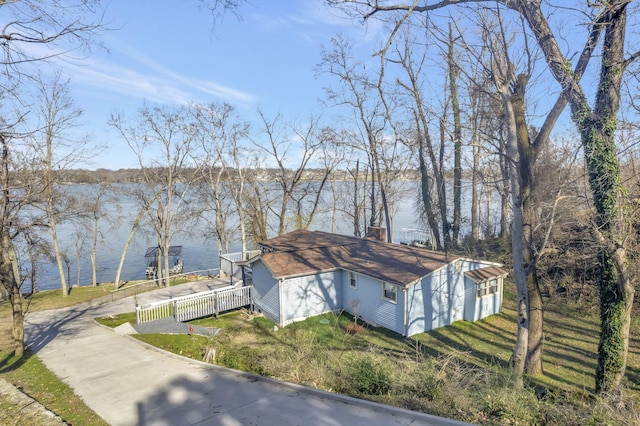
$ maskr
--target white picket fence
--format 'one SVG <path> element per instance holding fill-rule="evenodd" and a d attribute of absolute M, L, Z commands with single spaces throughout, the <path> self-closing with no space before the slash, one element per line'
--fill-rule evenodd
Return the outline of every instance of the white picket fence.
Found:
<path fill-rule="evenodd" d="M 218 289 L 175 298 L 165 301 L 156 302 L 136 307 L 136 319 L 138 324 L 165 318 L 172 317 L 181 322 L 188 321 L 197 318 L 213 315 L 217 315 L 222 312 L 251 304 L 251 296 L 252 286 L 237 287 L 231 286 Z"/>

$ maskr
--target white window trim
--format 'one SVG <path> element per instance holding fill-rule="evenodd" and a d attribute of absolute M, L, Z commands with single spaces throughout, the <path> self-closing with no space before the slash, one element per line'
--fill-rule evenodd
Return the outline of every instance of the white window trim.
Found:
<path fill-rule="evenodd" d="M 387 301 L 392 303 L 397 304 L 398 288 L 398 286 L 382 281 L 381 290 L 382 288 L 382 298 Z M 387 297 L 385 293 L 385 285 L 389 285 L 394 287 L 394 291 L 395 297 L 394 299 Z"/>
<path fill-rule="evenodd" d="M 502 283 L 502 278 L 494 278 L 479 282 L 476 285 L 476 298 L 481 299 L 485 297 L 492 296 L 499 293 Z M 484 290 L 484 294 L 482 295 L 479 294 L 481 290 Z"/>
<path fill-rule="evenodd" d="M 358 283 L 358 276 L 355 272 L 349 271 L 348 272 L 348 284 L 347 282 L 348 287 L 353 289 L 357 289 Z M 352 276 L 353 278 L 354 285 L 350 284 L 352 283 Z"/>

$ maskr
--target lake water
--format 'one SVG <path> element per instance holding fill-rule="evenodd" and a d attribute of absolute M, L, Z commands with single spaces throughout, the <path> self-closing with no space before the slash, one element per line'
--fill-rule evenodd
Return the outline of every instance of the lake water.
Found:
<path fill-rule="evenodd" d="M 113 282 L 124 246 L 130 230 L 131 224 L 139 209 L 139 204 L 133 197 L 119 194 L 103 207 L 120 218 L 118 226 L 108 227 L 105 220 L 100 223 L 102 237 L 97 247 L 97 282 Z M 183 245 L 184 272 L 219 268 L 216 240 L 207 237 L 210 233 L 208 227 L 204 222 L 189 226 L 189 232 L 178 231 L 172 239 L 171 245 Z M 127 252 L 121 276 L 122 281 L 145 279 L 146 264 L 144 255 L 147 247 L 157 245 L 154 232 L 141 227 L 137 232 Z M 398 242 L 401 228 L 408 227 L 421 227 L 416 215 L 415 201 L 419 183 L 413 182 L 405 182 L 406 190 L 395 204 L 392 228 L 394 242 Z M 68 282 L 74 285 L 78 282 L 75 243 L 77 239 L 73 226 L 63 223 L 58 230 L 60 246 L 68 252 Z M 41 264 L 37 280 L 39 290 L 61 288 L 56 263 Z M 91 285 L 91 267 L 89 248 L 80 258 L 80 285 Z M 327 212 L 316 216 L 309 229 L 313 230 L 331 231 L 331 217 Z M 343 215 L 338 214 L 336 220 L 335 233 L 352 234 L 353 227 L 352 220 Z M 98 187 L 91 185 L 79 185 L 65 188 L 70 192 L 80 196 L 91 194 Z M 240 246 L 238 242 L 230 247 L 230 251 L 240 251 Z"/>

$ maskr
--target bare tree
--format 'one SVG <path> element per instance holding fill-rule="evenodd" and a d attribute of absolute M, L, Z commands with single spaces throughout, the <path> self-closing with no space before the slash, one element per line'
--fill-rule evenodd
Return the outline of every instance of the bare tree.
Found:
<path fill-rule="evenodd" d="M 94 42 L 93 38 L 102 29 L 99 18 L 92 22 L 90 17 L 99 5 L 99 1 L 73 0 L 53 0 L 46 2 L 34 0 L 2 1 L 0 7 L 7 23 L 3 27 L 0 36 L 2 51 L 1 65 L 4 78 L 0 88 L 3 96 L 19 99 L 26 95 L 21 90 L 24 86 L 23 81 L 31 79 L 34 68 L 25 66 L 26 64 L 41 63 L 75 49 L 86 49 Z M 14 133 L 7 117 L 2 118 L 2 177 L 1 181 L 3 196 L 0 202 L 0 237 L 2 252 L 0 266 L 2 286 L 9 291 L 13 312 L 13 331 L 16 355 L 21 356 L 24 350 L 23 313 L 22 296 L 20 290 L 18 262 L 12 240 L 17 234 L 12 225 L 17 223 L 15 215 L 17 206 L 23 205 L 27 198 L 12 190 L 16 187 L 11 185 L 9 176 L 11 143 L 17 140 L 11 135 Z M 32 49 L 37 45 L 46 46 L 46 49 Z M 12 123 L 17 124 L 19 119 Z"/>
<path fill-rule="evenodd" d="M 155 206 L 155 212 L 147 208 L 147 213 L 156 235 L 158 248 L 158 271 L 164 279 L 165 287 L 170 285 L 169 278 L 171 266 L 169 262 L 169 248 L 173 237 L 180 231 L 178 221 L 190 216 L 183 211 L 188 210 L 188 195 L 196 175 L 189 168 L 194 166 L 193 156 L 195 156 L 197 127 L 189 118 L 189 114 L 184 108 L 150 107 L 146 105 L 141 108 L 137 117 L 128 121 L 124 117 L 117 115 L 112 116 L 110 123 L 118 131 L 137 157 L 145 180 L 145 185 L 150 192 L 155 195 L 152 202 Z"/>
<path fill-rule="evenodd" d="M 253 139 L 254 145 L 265 153 L 268 162 L 275 164 L 274 182 L 277 187 L 277 195 L 278 205 L 269 206 L 278 220 L 277 229 L 278 236 L 286 232 L 292 205 L 295 210 L 293 214 L 293 222 L 296 228 L 305 228 L 309 226 L 317 209 L 320 200 L 320 196 L 328 176 L 328 172 L 324 171 L 319 183 L 316 179 L 308 179 L 310 171 L 309 166 L 317 157 L 325 141 L 316 119 L 310 119 L 307 125 L 299 127 L 291 126 L 292 137 L 286 132 L 288 128 L 280 123 L 282 117 L 278 115 L 272 119 L 268 119 L 263 112 L 260 112 L 263 126 L 263 134 L 267 137 L 265 142 Z"/>
<path fill-rule="evenodd" d="M 63 296 L 68 296 L 69 292 L 62 259 L 57 233 L 57 229 L 59 222 L 75 214 L 72 207 L 75 203 L 74 197 L 64 191 L 64 187 L 60 184 L 63 180 L 63 172 L 89 157 L 89 153 L 86 148 L 88 141 L 86 137 L 73 139 L 69 135 L 77 127 L 82 111 L 75 106 L 69 94 L 68 82 L 62 81 L 59 74 L 50 83 L 42 82 L 37 93 L 42 101 L 38 106 L 38 116 L 39 122 L 32 136 L 33 149 L 40 154 L 40 159 L 44 199 L 43 202 L 49 223 L 49 230 L 56 260 L 58 266 L 59 278 Z"/>
<path fill-rule="evenodd" d="M 601 392 L 617 387 L 625 373 L 629 339 L 629 331 L 634 294 L 635 280 L 634 275 L 630 274 L 626 244 L 629 233 L 624 217 L 626 200 L 621 179 L 620 166 L 614 139 L 620 102 L 621 85 L 624 73 L 628 66 L 640 56 L 640 52 L 633 52 L 625 58 L 625 32 L 627 28 L 627 11 L 630 0 L 599 1 L 592 9 L 585 11 L 590 29 L 583 53 L 591 54 L 603 33 L 602 57 L 594 103 L 590 105 L 580 82 L 581 75 L 573 70 L 569 58 L 564 55 L 539 1 L 517 0 L 503 0 L 498 2 L 520 15 L 525 21 L 544 55 L 548 69 L 562 88 L 563 100 L 570 105 L 572 119 L 580 132 L 596 213 L 592 230 L 593 237 L 601 246 L 599 284 L 601 299 L 601 327 L 598 365 L 596 369 L 596 391 Z M 456 4 L 485 2 L 476 0 L 442 1 L 424 5 L 417 1 L 412 4 L 382 4 L 376 1 L 329 1 L 335 4 L 350 4 L 358 14 L 367 18 L 383 13 L 396 11 L 404 15 L 405 19 L 413 13 L 423 13 Z"/>
<path fill-rule="evenodd" d="M 334 38 L 332 50 L 323 52 L 322 61 L 317 71 L 326 73 L 336 78 L 339 83 L 337 88 L 325 88 L 327 103 L 332 106 L 347 108 L 353 117 L 348 126 L 357 128 L 347 140 L 352 144 L 351 148 L 360 152 L 366 162 L 363 168 L 371 177 L 368 188 L 369 196 L 369 211 L 368 226 L 380 226 L 383 220 L 388 231 L 387 238 L 391 242 L 392 234 L 392 209 L 393 198 L 398 194 L 394 184 L 410 164 L 407 160 L 409 155 L 401 142 L 401 136 L 397 126 L 392 122 L 393 110 L 393 92 L 386 89 L 384 80 L 385 70 L 384 61 L 381 61 L 377 74 L 370 74 L 371 68 L 354 61 L 351 44 L 342 38 Z"/>
<path fill-rule="evenodd" d="M 0 203 L 0 256 L 0 278 L 10 301 L 12 309 L 12 334 L 14 346 L 14 351 L 17 356 L 22 356 L 24 352 L 24 313 L 18 260 L 13 242 L 17 231 L 15 225 L 18 213 L 26 200 L 22 197 L 16 196 L 15 192 L 19 192 L 19 188 L 15 187 L 10 180 L 10 163 L 8 134 L 1 133 L 0 140 L 2 147 L 2 152 L 0 176 L 0 185 L 2 189 L 2 203 Z"/>
<path fill-rule="evenodd" d="M 154 203 L 163 188 L 159 187 L 154 189 L 155 190 L 148 194 L 143 190 L 136 189 L 131 196 L 137 198 L 140 203 L 140 208 L 131 224 L 130 230 L 124 245 L 120 258 L 114 281 L 114 288 L 118 289 L 121 283 L 120 279 L 124 263 L 129 247 L 145 216 Z"/>
<path fill-rule="evenodd" d="M 94 189 L 88 197 L 79 203 L 79 228 L 90 237 L 85 237 L 90 248 L 90 255 L 92 274 L 92 285 L 97 286 L 98 255 L 97 251 L 99 242 L 102 240 L 104 227 L 112 228 L 115 223 L 115 219 L 112 215 L 108 206 L 116 202 L 113 198 L 114 188 L 108 184 L 100 183 L 95 185 Z M 82 237 L 79 234 L 78 238 Z"/>
<path fill-rule="evenodd" d="M 193 105 L 191 109 L 199 128 L 198 138 L 204 155 L 199 160 L 202 177 L 200 202 L 205 212 L 213 211 L 214 215 L 213 220 L 209 220 L 207 215 L 201 215 L 207 222 L 211 223 L 217 241 L 218 255 L 229 251 L 229 245 L 232 238 L 239 235 L 242 247 L 242 252 L 246 252 L 245 207 L 243 203 L 245 187 L 244 166 L 240 158 L 240 141 L 248 134 L 248 125 L 240 121 L 233 107 L 227 104 L 220 105 L 212 104 L 205 105 Z"/>

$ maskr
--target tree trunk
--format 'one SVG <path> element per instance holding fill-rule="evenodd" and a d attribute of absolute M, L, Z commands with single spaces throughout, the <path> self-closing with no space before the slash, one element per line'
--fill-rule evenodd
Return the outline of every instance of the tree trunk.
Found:
<path fill-rule="evenodd" d="M 458 241 L 461 222 L 461 192 L 462 170 L 461 162 L 462 154 L 462 130 L 459 103 L 457 89 L 457 81 L 458 69 L 455 63 L 454 52 L 454 42 L 451 23 L 449 23 L 448 63 L 449 71 L 450 88 L 454 126 L 453 132 L 454 146 L 454 170 L 453 193 L 453 199 L 454 207 L 452 229 L 452 240 L 455 245 Z"/>
<path fill-rule="evenodd" d="M 422 204 L 428 225 L 432 232 L 433 237 L 435 240 L 435 244 L 438 250 L 442 250 L 442 248 L 438 224 L 434 214 L 432 206 L 430 182 L 430 177 L 428 173 L 426 162 L 424 156 L 424 144 L 421 136 L 419 134 L 419 154 L 418 152 L 419 160 L 419 165 L 421 180 L 421 198 Z"/>
<path fill-rule="evenodd" d="M 518 155 L 518 172 L 520 183 L 520 191 L 518 195 L 521 205 L 523 217 L 522 241 L 523 249 L 523 262 L 525 266 L 527 291 L 529 301 L 528 316 L 529 322 L 528 349 L 526 358 L 525 369 L 529 374 L 543 374 L 542 362 L 543 342 L 543 302 L 537 281 L 536 266 L 534 260 L 534 253 L 533 228 L 535 219 L 533 201 L 533 194 L 535 183 L 533 168 L 536 161 L 539 147 L 531 143 L 525 116 L 525 94 L 529 76 L 521 73 L 513 85 L 513 92 L 511 98 L 517 133 Z"/>
<path fill-rule="evenodd" d="M 599 22 L 605 32 L 599 81 L 593 111 L 589 106 L 578 79 L 563 66 L 566 62 L 537 3 L 518 3 L 521 12 L 527 20 L 544 54 L 550 70 L 562 87 L 571 107 L 572 119 L 580 131 L 596 213 L 594 233 L 599 235 L 601 245 L 598 284 L 600 292 L 601 329 L 598 350 L 599 355 L 595 378 L 596 392 L 604 392 L 618 387 L 625 372 L 629 340 L 630 314 L 634 296 L 634 283 L 628 271 L 628 262 L 624 241 L 629 230 L 625 229 L 624 216 L 626 202 L 621 180 L 621 172 L 614 138 L 617 125 L 622 79 L 627 63 L 624 58 L 627 1 L 609 1 L 604 4 L 603 13 Z"/>
<path fill-rule="evenodd" d="M 15 275 L 15 266 L 17 259 L 10 236 L 8 226 L 3 226 L 1 238 L 2 249 L 0 265 L 0 276 L 3 286 L 7 290 L 12 309 L 12 334 L 14 346 L 14 352 L 16 356 L 22 356 L 24 352 L 24 323 L 23 300 L 18 279 Z"/>
<path fill-rule="evenodd" d="M 381 193 L 381 197 L 384 211 L 385 219 L 385 224 L 387 232 L 386 233 L 386 238 L 387 242 L 392 243 L 392 236 L 391 221 L 390 212 L 386 195 L 386 192 L 382 183 L 379 183 Z"/>
<path fill-rule="evenodd" d="M 479 154 L 479 147 L 474 140 L 473 151 L 473 160 L 471 204 L 471 237 L 474 242 L 479 240 L 480 234 L 479 219 L 479 207 L 478 186 Z"/>
<path fill-rule="evenodd" d="M 609 84 L 600 84 L 593 113 L 589 115 L 576 115 L 582 125 L 582 138 L 589 174 L 589 180 L 594 196 L 594 203 L 597 211 L 596 222 L 597 230 L 606 238 L 607 244 L 601 250 L 601 274 L 599 278 L 601 330 L 598 349 L 599 355 L 596 371 L 596 392 L 604 392 L 618 387 L 625 372 L 629 342 L 629 331 L 631 319 L 631 309 L 634 297 L 634 284 L 628 271 L 628 258 L 623 246 L 626 237 L 630 230 L 625 228 L 624 220 L 619 220 L 624 216 L 625 196 L 622 186 L 620 166 L 614 137 L 617 126 L 617 113 L 619 109 L 621 83 L 624 70 L 624 36 L 626 24 L 626 4 L 616 12 L 611 12 L 611 20 L 605 31 L 600 81 Z"/>
<path fill-rule="evenodd" d="M 515 386 L 523 387 L 523 378 L 528 350 L 529 330 L 529 303 L 526 276 L 523 259 L 523 218 L 522 209 L 519 197 L 519 180 L 512 161 L 507 161 L 507 169 L 510 186 L 512 210 L 511 240 L 513 261 L 513 270 L 517 296 L 517 335 L 512 359 L 515 375 Z M 507 147 L 507 156 L 511 159 L 517 158 L 517 143 L 514 124 L 509 123 Z M 511 109 L 510 105 L 505 105 L 506 110 Z"/>
<path fill-rule="evenodd" d="M 120 285 L 120 278 L 123 266 L 129 246 L 133 238 L 144 215 L 148 210 L 151 204 L 146 204 L 138 213 L 133 223 L 121 255 L 118 267 L 115 278 L 114 289 L 118 289 Z"/>
<path fill-rule="evenodd" d="M 516 342 L 512 357 L 512 363 L 514 370 L 514 386 L 523 388 L 525 365 L 528 351 L 529 331 L 529 302 L 526 275 L 524 261 L 523 232 L 524 226 L 521 193 L 521 183 L 516 165 L 519 157 L 518 146 L 518 130 L 516 114 L 513 101 L 513 97 L 508 88 L 508 79 L 499 77 L 500 73 L 496 70 L 506 71 L 506 67 L 499 57 L 495 57 L 492 66 L 496 88 L 501 98 L 507 134 L 505 149 L 505 174 L 510 190 L 512 218 L 511 227 L 511 242 L 513 262 L 513 275 L 516 287 L 517 307 L 517 327 Z"/>
<path fill-rule="evenodd" d="M 57 233 L 57 229 L 55 215 L 53 211 L 52 200 L 48 206 L 47 211 L 49 215 L 50 234 L 52 239 L 53 247 L 60 280 L 62 293 L 63 297 L 67 297 L 69 294 L 69 289 L 64 270 L 63 260 L 62 257 L 58 242 Z"/>
<path fill-rule="evenodd" d="M 97 242 L 99 233 L 98 224 L 98 219 L 94 218 L 93 234 L 91 255 L 92 275 L 92 284 L 94 287 L 97 286 Z"/>
<path fill-rule="evenodd" d="M 606 126 L 607 120 L 615 122 L 615 115 L 598 120 L 594 120 L 582 133 L 589 172 L 589 179 L 593 194 L 597 212 L 596 221 L 596 229 L 603 237 L 600 241 L 600 273 L 598 280 L 600 299 L 600 315 L 601 323 L 598 364 L 596 368 L 596 392 L 605 392 L 618 386 L 625 372 L 629 340 L 630 315 L 634 296 L 634 287 L 627 271 L 628 259 L 621 240 L 623 236 L 618 222 L 622 207 L 621 178 L 613 132 L 616 126 Z"/>
<path fill-rule="evenodd" d="M 444 155 L 446 138 L 445 133 L 445 122 L 444 117 L 440 120 L 440 145 L 437 163 L 432 158 L 438 198 L 438 205 L 440 213 L 440 220 L 442 224 L 442 232 L 443 248 L 445 251 L 449 251 L 451 240 L 451 227 L 448 218 L 448 205 L 446 189 L 446 182 L 444 174 L 445 165 L 444 162 Z M 429 143 L 429 152 L 433 152 Z"/>
<path fill-rule="evenodd" d="M 353 222 L 354 230 L 354 237 L 361 237 L 360 228 L 360 222 L 359 191 L 359 158 L 356 162 L 356 166 L 355 173 L 353 173 L 354 185 L 353 211 L 354 223 Z"/>
<path fill-rule="evenodd" d="M 82 253 L 81 248 L 78 244 L 76 247 L 76 263 L 77 261 L 76 270 L 76 286 L 79 287 L 81 282 L 80 280 L 81 270 L 81 257 Z"/>
<path fill-rule="evenodd" d="M 373 227 L 377 225 L 376 216 L 376 210 L 377 206 L 376 199 L 376 174 L 375 165 L 372 159 L 370 166 L 371 170 L 371 178 L 370 201 L 370 213 L 368 227 Z M 368 233 L 367 229 L 365 229 L 365 235 Z"/>
<path fill-rule="evenodd" d="M 2 198 L 0 206 L 0 282 L 7 294 L 12 308 L 12 333 L 15 355 L 21 357 L 24 353 L 24 321 L 23 302 L 19 280 L 19 271 L 17 258 L 11 237 L 11 218 L 10 213 L 11 195 L 9 191 L 9 149 L 4 135 L 0 135 L 0 140 L 2 143 L 2 151 L 0 177 L 0 184 L 2 188 Z"/>
<path fill-rule="evenodd" d="M 505 181 L 499 195 L 500 195 L 501 208 L 500 223 L 500 227 L 499 238 L 503 240 L 507 238 L 509 226 L 508 223 L 509 201 L 509 182 Z M 508 166 L 505 159 L 501 155 L 500 164 L 503 176 L 507 175 L 506 169 Z M 491 203 L 488 203 L 487 207 L 488 209 L 488 218 L 490 218 L 491 212 Z M 504 146 L 501 146 L 501 152 L 504 152 Z M 500 142 L 503 144 L 503 141 Z"/>

